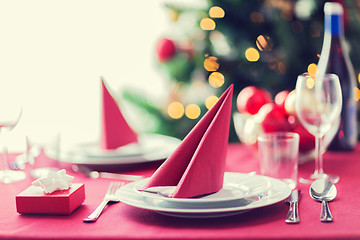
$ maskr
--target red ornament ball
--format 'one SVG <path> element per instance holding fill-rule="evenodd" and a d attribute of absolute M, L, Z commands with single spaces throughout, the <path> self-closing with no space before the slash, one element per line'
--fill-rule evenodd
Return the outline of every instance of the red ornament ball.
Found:
<path fill-rule="evenodd" d="M 176 47 L 173 41 L 169 39 L 165 38 L 161 38 L 157 45 L 157 53 L 159 61 L 164 62 L 171 60 L 175 55 L 176 53 Z"/>
<path fill-rule="evenodd" d="M 282 109 L 274 103 L 267 103 L 261 107 L 258 112 L 257 116 L 259 120 L 261 123 L 262 128 L 265 133 L 281 131 L 289 131 L 290 127 L 287 117 L 284 115 Z"/>
<path fill-rule="evenodd" d="M 237 97 L 237 107 L 239 112 L 242 113 L 248 113 L 252 115 L 256 114 L 263 105 L 272 101 L 270 93 L 268 92 L 264 89 L 253 86 L 247 86 L 241 90 Z"/>
<path fill-rule="evenodd" d="M 284 114 L 286 114 L 287 113 L 285 107 L 285 103 L 286 99 L 290 92 L 286 90 L 280 92 L 275 95 L 274 100 L 275 104 L 279 107 Z"/>

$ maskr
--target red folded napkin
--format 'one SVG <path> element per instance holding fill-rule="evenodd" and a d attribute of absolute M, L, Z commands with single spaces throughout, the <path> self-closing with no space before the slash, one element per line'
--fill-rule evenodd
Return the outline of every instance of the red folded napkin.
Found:
<path fill-rule="evenodd" d="M 143 189 L 160 186 L 177 186 L 172 196 L 174 198 L 184 198 L 193 197 L 216 192 L 222 188 L 225 169 L 225 165 L 228 141 L 231 112 L 233 85 L 231 85 L 223 94 L 216 103 L 203 117 L 187 135 L 179 146 L 169 157 L 156 171 L 149 180 Z"/>
<path fill-rule="evenodd" d="M 104 149 L 115 149 L 121 146 L 131 143 L 138 142 L 137 133 L 133 131 L 124 118 L 116 101 L 112 96 L 109 91 L 105 84 L 104 80 L 102 80 L 102 126 L 100 146 Z"/>

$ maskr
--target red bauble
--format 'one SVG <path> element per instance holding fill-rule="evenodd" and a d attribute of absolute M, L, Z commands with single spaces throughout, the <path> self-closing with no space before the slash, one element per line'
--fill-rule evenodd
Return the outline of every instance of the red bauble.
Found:
<path fill-rule="evenodd" d="M 288 131 L 290 130 L 290 126 L 286 116 L 283 112 L 280 107 L 273 103 L 268 103 L 264 105 L 263 105 L 258 112 L 258 119 L 261 124 L 262 128 L 265 133 L 281 131 Z"/>
<path fill-rule="evenodd" d="M 169 39 L 165 38 L 161 38 L 157 45 L 157 54 L 159 61 L 164 62 L 171 60 L 175 55 L 176 53 L 176 47 L 173 41 Z"/>
<path fill-rule="evenodd" d="M 266 104 L 271 102 L 271 97 L 270 93 L 263 89 L 252 86 L 248 86 L 241 90 L 237 98 L 237 107 L 239 112 L 242 113 L 248 113 L 252 115 L 256 114 L 262 106 Z"/>
<path fill-rule="evenodd" d="M 282 110 L 284 114 L 286 114 L 285 103 L 285 101 L 289 93 L 289 91 L 285 90 L 283 91 L 282 91 L 276 94 L 274 100 L 275 104 Z"/>
<path fill-rule="evenodd" d="M 314 149 L 315 147 L 315 138 L 312 134 L 308 132 L 300 122 L 295 116 L 289 116 L 289 121 L 291 125 L 291 132 L 293 132 L 298 133 L 300 137 L 299 144 L 299 148 L 300 152 L 307 152 Z"/>

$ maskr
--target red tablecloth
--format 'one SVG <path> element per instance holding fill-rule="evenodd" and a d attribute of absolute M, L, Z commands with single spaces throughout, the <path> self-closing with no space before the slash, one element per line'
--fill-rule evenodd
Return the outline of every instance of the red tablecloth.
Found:
<path fill-rule="evenodd" d="M 69 172 L 76 177 L 74 181 L 85 183 L 86 189 L 86 199 L 83 205 L 70 216 L 60 216 L 20 215 L 16 212 L 15 203 L 15 196 L 31 184 L 31 179 L 11 184 L 0 184 L 0 239 L 360 239 L 360 209 L 358 203 L 360 195 L 360 144 L 354 152 L 329 152 L 324 155 L 325 172 L 339 174 L 341 179 L 337 185 L 338 195 L 334 202 L 329 203 L 334 219 L 333 223 L 322 223 L 319 219 L 321 204 L 312 200 L 308 194 L 309 185 L 299 184 L 302 194 L 299 212 L 301 220 L 300 224 L 290 225 L 285 223 L 284 219 L 289 207 L 283 202 L 257 209 L 241 214 L 227 217 L 203 219 L 188 219 L 165 216 L 152 211 L 135 208 L 122 203 L 114 204 L 103 213 L 96 223 L 83 223 L 82 219 L 90 213 L 101 201 L 111 180 L 97 180 L 86 178 L 78 174 Z M 228 150 L 227 171 L 238 172 L 247 172 L 258 170 L 258 161 L 249 148 L 240 144 L 230 144 Z M 132 174 L 142 174 L 148 177 L 159 166 L 159 162 L 121 171 Z M 299 167 L 299 174 L 312 173 L 314 165 L 311 161 Z"/>

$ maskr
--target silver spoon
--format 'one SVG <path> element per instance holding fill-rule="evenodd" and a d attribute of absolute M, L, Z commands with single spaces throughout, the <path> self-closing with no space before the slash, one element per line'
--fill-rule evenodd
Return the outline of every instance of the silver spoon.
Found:
<path fill-rule="evenodd" d="M 327 179 L 316 179 L 311 185 L 309 192 L 311 197 L 316 200 L 322 202 L 320 220 L 323 222 L 332 222 L 333 218 L 328 205 L 328 201 L 329 201 L 333 200 L 336 196 L 337 194 L 337 190 L 335 186 L 332 182 Z"/>

